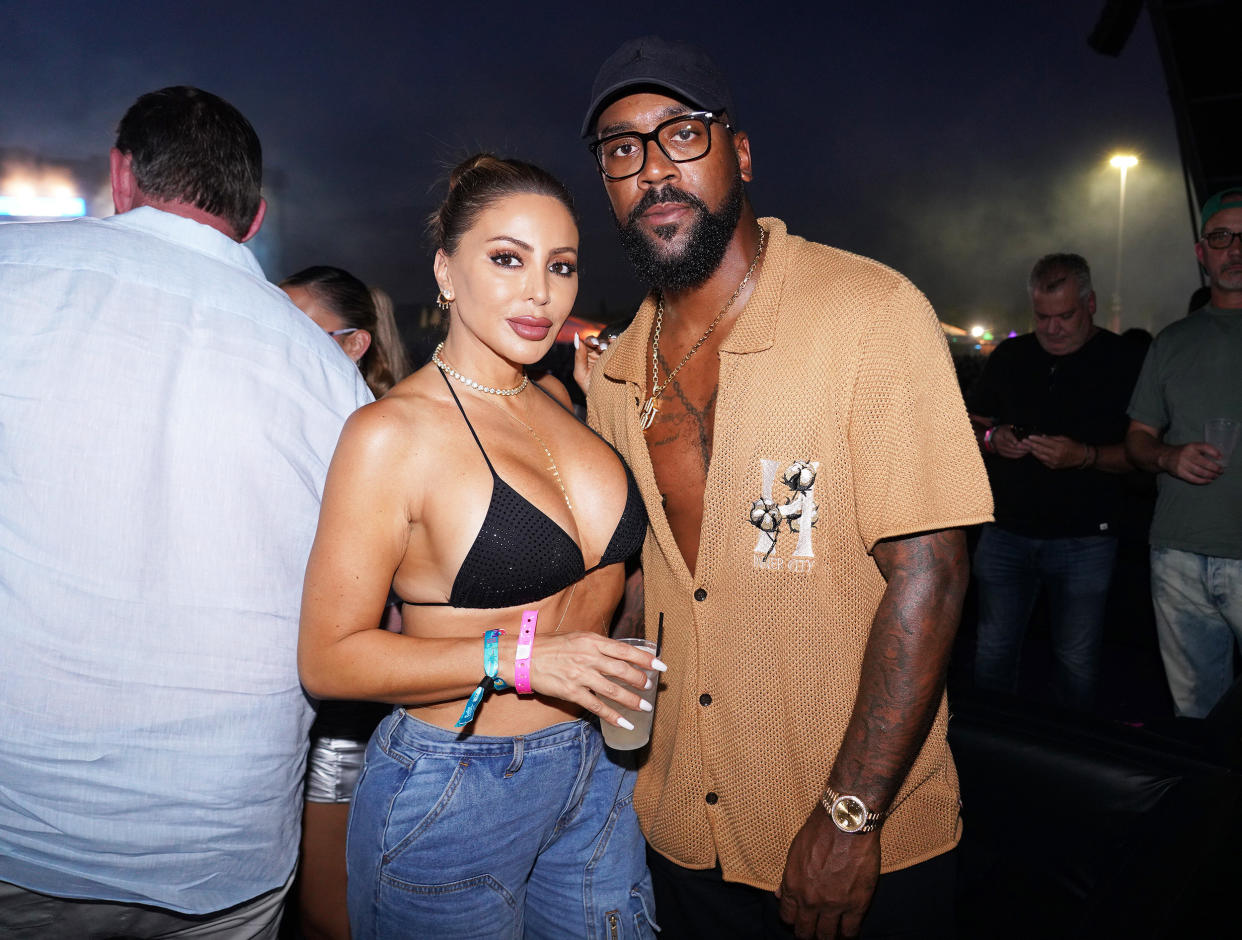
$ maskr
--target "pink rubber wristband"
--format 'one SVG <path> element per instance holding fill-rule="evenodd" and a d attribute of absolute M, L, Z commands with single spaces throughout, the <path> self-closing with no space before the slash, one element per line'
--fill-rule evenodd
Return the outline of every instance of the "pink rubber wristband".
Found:
<path fill-rule="evenodd" d="M 527 610 L 523 612 L 515 660 L 515 690 L 521 694 L 530 694 L 532 690 L 530 683 L 530 657 L 537 626 L 538 610 Z"/>

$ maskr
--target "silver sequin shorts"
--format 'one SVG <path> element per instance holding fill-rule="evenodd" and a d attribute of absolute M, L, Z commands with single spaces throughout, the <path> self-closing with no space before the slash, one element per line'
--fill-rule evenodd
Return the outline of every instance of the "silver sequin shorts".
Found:
<path fill-rule="evenodd" d="M 347 804 L 351 802 L 363 764 L 367 741 L 342 738 L 319 737 L 312 740 L 307 761 L 305 800 L 309 802 Z"/>

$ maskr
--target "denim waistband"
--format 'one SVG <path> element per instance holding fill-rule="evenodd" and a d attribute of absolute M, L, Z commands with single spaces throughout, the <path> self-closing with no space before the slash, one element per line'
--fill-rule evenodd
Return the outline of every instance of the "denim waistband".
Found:
<path fill-rule="evenodd" d="M 599 733 L 597 725 L 586 718 L 557 723 L 527 734 L 512 736 L 487 736 L 451 731 L 429 723 L 398 707 L 380 726 L 379 734 L 382 742 L 412 747 L 424 753 L 455 757 L 472 756 L 480 757 L 510 755 L 517 749 L 524 751 L 565 746 Z"/>

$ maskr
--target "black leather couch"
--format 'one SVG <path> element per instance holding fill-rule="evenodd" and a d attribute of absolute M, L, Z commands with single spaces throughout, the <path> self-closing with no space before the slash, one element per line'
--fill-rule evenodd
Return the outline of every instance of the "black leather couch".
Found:
<path fill-rule="evenodd" d="M 962 940 L 1022 940 L 1026 938 L 1206 938 L 1242 936 L 1242 914 L 1236 914 L 1242 854 L 1242 684 L 1204 721 L 1170 719 L 1164 724 L 1135 727 L 1003 696 L 968 693 L 951 696 L 950 740 L 961 778 L 964 826 L 958 906 Z"/>

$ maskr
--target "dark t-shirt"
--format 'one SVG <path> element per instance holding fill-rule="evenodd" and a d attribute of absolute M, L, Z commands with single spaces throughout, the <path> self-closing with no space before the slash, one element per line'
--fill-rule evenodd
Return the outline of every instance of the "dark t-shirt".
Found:
<path fill-rule="evenodd" d="M 1032 433 L 1067 436 L 1077 441 L 1095 445 L 1120 444 L 1128 426 L 1126 409 L 1142 360 L 1142 349 L 1101 328 L 1075 353 L 1057 357 L 1044 350 L 1033 333 L 1006 340 L 991 354 L 979 379 L 966 397 L 970 413 L 993 419 L 994 423 L 1025 427 Z M 1113 534 L 1121 498 L 1120 476 L 1096 470 L 1050 470 L 1031 455 L 1015 460 L 990 454 L 985 460 L 992 486 L 997 525 L 1020 534 L 1046 538 Z"/>

